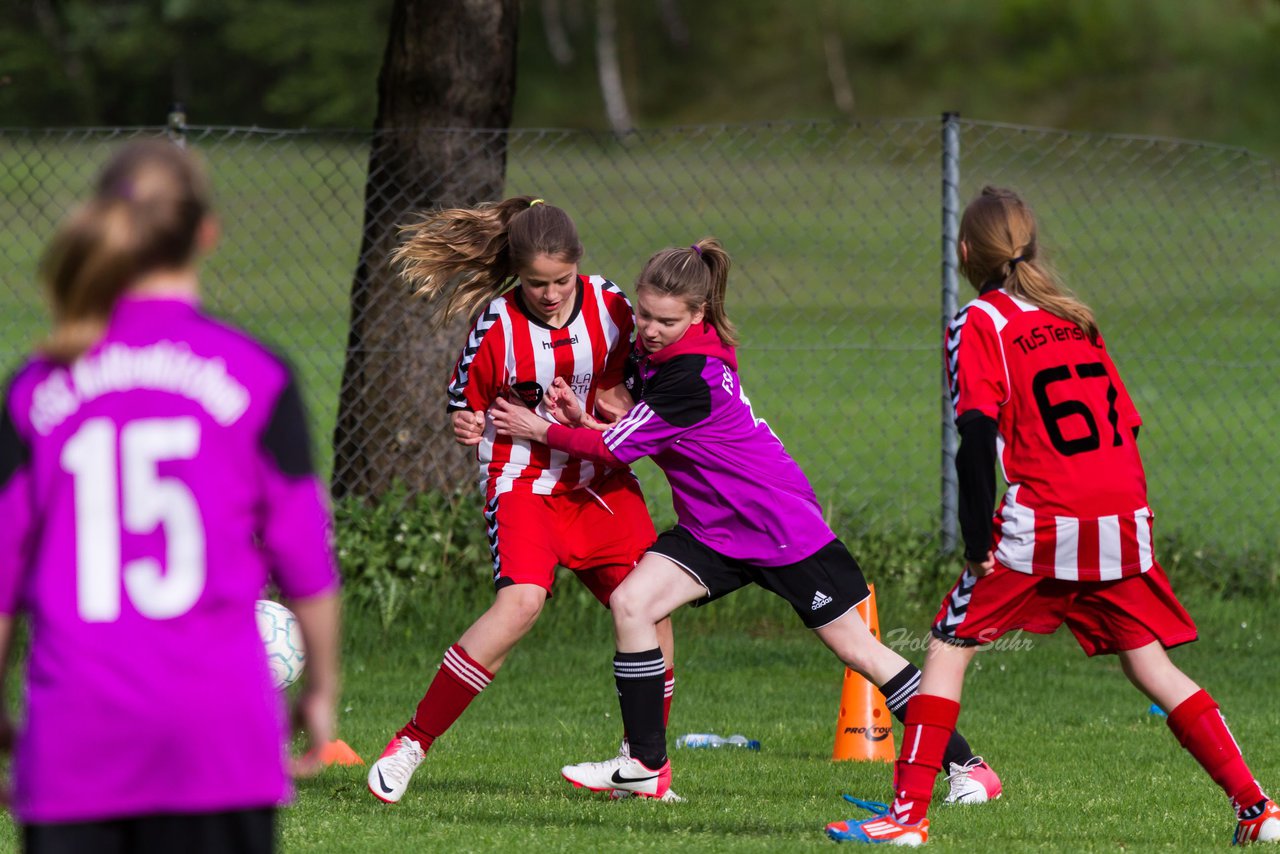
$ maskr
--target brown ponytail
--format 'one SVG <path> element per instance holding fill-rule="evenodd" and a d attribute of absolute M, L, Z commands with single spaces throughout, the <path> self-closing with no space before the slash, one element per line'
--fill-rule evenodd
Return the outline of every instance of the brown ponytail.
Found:
<path fill-rule="evenodd" d="M 717 238 L 707 237 L 690 246 L 661 250 L 649 259 L 637 280 L 636 289 L 648 288 L 665 295 L 683 299 L 691 312 L 703 309 L 705 322 L 714 328 L 725 345 L 736 346 L 739 342 L 737 330 L 728 317 L 725 305 L 728 276 L 731 265 L 730 257 Z"/>
<path fill-rule="evenodd" d="M 577 263 L 584 253 L 575 225 L 564 210 L 529 196 L 518 196 L 499 202 L 421 214 L 418 221 L 400 228 L 407 238 L 394 252 L 391 259 L 416 295 L 445 301 L 439 319 L 442 324 L 459 315 L 469 316 L 513 285 L 512 278 L 539 255 L 546 255 L 568 263 Z"/>
<path fill-rule="evenodd" d="M 155 270 L 180 269 L 193 260 L 199 226 L 209 212 L 208 190 L 203 172 L 190 154 L 166 141 L 153 139 L 128 142 L 107 164 L 97 182 L 94 195 L 65 219 L 48 244 L 38 270 L 52 306 L 53 328 L 38 349 L 49 358 L 62 362 L 74 361 L 101 338 L 113 306 L 128 286 L 140 277 Z"/>
<path fill-rule="evenodd" d="M 1092 310 L 1064 287 L 1055 271 L 1039 257 L 1036 220 L 1032 211 L 1018 195 L 1010 190 L 986 185 L 978 197 L 968 205 L 961 219 L 958 237 L 967 250 L 962 254 L 960 269 L 977 290 L 995 281 L 1010 294 L 1054 315 L 1077 324 L 1090 340 L 1097 341 L 1098 329 Z"/>

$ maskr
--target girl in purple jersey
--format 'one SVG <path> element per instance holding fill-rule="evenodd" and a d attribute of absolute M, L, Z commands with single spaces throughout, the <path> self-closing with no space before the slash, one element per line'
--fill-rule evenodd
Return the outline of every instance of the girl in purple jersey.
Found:
<path fill-rule="evenodd" d="M 855 608 L 870 592 L 857 562 L 825 523 L 820 505 L 806 477 L 765 422 L 756 418 L 740 385 L 735 350 L 737 334 L 724 309 L 730 258 L 717 240 L 708 237 L 693 246 L 663 250 L 650 259 L 636 283 L 636 341 L 628 384 L 636 403 L 618 422 L 604 426 L 585 414 L 561 385 L 552 386 L 547 403 L 563 423 L 552 423 L 525 409 L 498 400 L 492 413 L 499 430 L 541 442 L 584 458 L 617 465 L 650 456 L 670 480 L 678 524 L 659 538 L 610 600 L 619 644 L 613 664 L 624 724 L 630 738 L 630 756 L 563 767 L 562 773 L 571 783 L 594 790 L 621 789 L 659 798 L 670 788 L 671 773 L 662 718 L 662 660 L 654 625 L 683 604 L 702 605 L 754 582 L 787 600 L 805 624 L 847 665 L 879 687 L 892 713 L 900 718 L 920 679 L 919 670 L 873 636 Z M 976 803 L 1000 796 L 1000 781 L 958 734 L 948 746 L 952 802 Z"/>
<path fill-rule="evenodd" d="M 16 736 L 11 805 L 29 852 L 269 852 L 275 847 L 275 808 L 289 797 L 285 700 L 275 689 L 255 620 L 255 602 L 270 578 L 288 598 L 301 626 L 308 654 L 306 682 L 294 710 L 316 748 L 332 736 L 337 689 L 338 581 L 322 487 L 313 470 L 301 399 L 288 367 L 258 342 L 200 312 L 197 261 L 215 245 L 217 232 L 202 171 L 190 155 L 165 141 L 126 144 L 106 166 L 91 198 L 59 227 L 41 265 L 55 319 L 52 332 L 8 383 L 0 416 L 0 646 L 0 662 L 7 662 L 15 617 L 25 618 L 29 630 L 24 721 Z M 15 736 L 0 693 L 0 745 L 9 748 Z M 315 769 L 315 758 L 295 764 L 298 773 Z"/>
<path fill-rule="evenodd" d="M 510 395 L 536 407 L 554 378 L 570 379 L 588 408 L 619 414 L 626 410 L 606 403 L 611 397 L 631 403 L 621 383 L 633 324 L 631 305 L 613 283 L 602 277 L 580 275 L 578 264 L 585 250 L 568 212 L 537 198 L 518 196 L 500 202 L 429 212 L 406 230 L 407 239 L 396 252 L 403 277 L 419 296 L 441 300 L 443 318 L 472 314 L 472 326 L 449 383 L 448 404 L 458 443 L 475 448 L 485 499 L 484 516 L 492 560 L 495 600 L 446 651 L 410 719 L 396 731 L 380 757 L 371 763 L 366 781 L 370 793 L 384 803 L 399 803 L 429 751 L 489 686 L 525 634 L 533 628 L 551 594 L 557 564 L 568 568 L 606 607 L 611 594 L 656 536 L 638 481 L 624 465 L 607 472 L 525 441 L 495 436 L 484 416 L 493 399 Z M 667 655 L 666 682 L 668 703 L 674 688 L 673 640 L 668 620 L 660 629 Z"/>

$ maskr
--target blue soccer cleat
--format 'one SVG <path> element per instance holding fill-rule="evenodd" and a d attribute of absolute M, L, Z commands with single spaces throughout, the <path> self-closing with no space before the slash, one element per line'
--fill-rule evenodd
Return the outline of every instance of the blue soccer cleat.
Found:
<path fill-rule="evenodd" d="M 849 820 L 834 822 L 826 826 L 826 834 L 836 842 L 855 842 L 875 844 L 886 844 L 917 847 L 925 843 L 928 837 L 928 819 L 923 819 L 917 824 L 910 825 L 901 823 L 889 816 L 889 806 L 883 803 L 863 800 L 844 794 L 844 799 L 873 813 L 875 817 L 859 821 Z"/>

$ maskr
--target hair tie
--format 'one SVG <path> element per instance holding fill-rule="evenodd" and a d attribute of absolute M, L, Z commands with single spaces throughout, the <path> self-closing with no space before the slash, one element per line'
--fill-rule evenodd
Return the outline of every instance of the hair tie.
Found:
<path fill-rule="evenodd" d="M 1028 260 L 1025 256 L 1018 256 L 1013 258 L 1008 262 L 1010 271 L 1012 273 L 1018 263 Z"/>
<path fill-rule="evenodd" d="M 689 247 L 700 257 L 701 257 L 703 253 L 701 248 L 698 244 L 694 244 Z"/>
<path fill-rule="evenodd" d="M 537 198 L 532 200 L 529 204 L 530 208 L 539 204 L 545 204 L 545 199 Z"/>

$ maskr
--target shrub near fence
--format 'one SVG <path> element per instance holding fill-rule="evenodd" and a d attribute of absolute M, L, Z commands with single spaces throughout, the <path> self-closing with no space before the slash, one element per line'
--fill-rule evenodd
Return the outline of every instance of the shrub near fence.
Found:
<path fill-rule="evenodd" d="M 843 534 L 939 538 L 944 424 L 941 371 L 943 235 L 942 133 L 937 119 L 687 127 L 614 135 L 574 131 L 510 131 L 507 193 L 537 193 L 574 214 L 588 250 L 581 269 L 607 275 L 627 290 L 652 251 L 714 233 L 735 257 L 728 306 L 743 332 L 742 371 L 757 414 L 768 421 L 804 467 Z M 1072 133 L 952 119 L 958 147 L 956 197 L 962 206 L 985 182 L 1012 186 L 1024 194 L 1039 212 L 1045 251 L 1077 293 L 1092 305 L 1146 425 L 1141 438 L 1164 557 L 1211 578 L 1228 570 L 1244 584 L 1274 583 L 1277 576 L 1277 424 L 1280 396 L 1271 386 L 1280 358 L 1269 327 L 1280 311 L 1280 257 L 1272 237 L 1280 231 L 1280 183 L 1275 165 L 1241 150 L 1184 141 Z M 332 471 L 331 438 L 346 343 L 350 284 L 359 246 L 369 133 L 350 131 L 300 132 L 194 127 L 185 137 L 209 162 L 227 238 L 205 273 L 208 306 L 286 351 L 300 369 L 323 462 Z M 113 146 L 132 135 L 162 133 L 162 129 L 0 130 L 0 351 L 12 366 L 46 325 L 33 274 L 41 246 Z M 647 464 L 641 473 L 659 519 L 671 519 L 663 478 Z M 973 294 L 961 281 L 959 303 Z"/>

